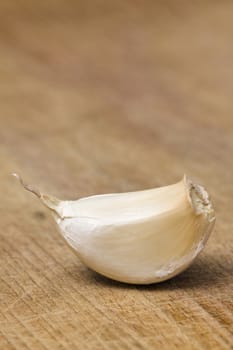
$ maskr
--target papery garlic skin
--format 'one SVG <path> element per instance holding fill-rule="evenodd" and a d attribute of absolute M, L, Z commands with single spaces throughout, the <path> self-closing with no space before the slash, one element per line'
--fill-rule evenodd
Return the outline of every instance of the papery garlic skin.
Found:
<path fill-rule="evenodd" d="M 101 195 L 84 198 L 74 201 L 60 201 L 49 196 L 41 194 L 39 196 L 45 205 L 51 209 L 62 235 L 68 243 L 72 247 L 84 264 L 99 273 L 118 281 L 139 284 L 148 284 L 163 281 L 176 275 L 188 267 L 203 248 L 214 225 L 215 219 L 214 211 L 207 192 L 202 186 L 194 184 L 184 176 L 183 180 L 173 185 L 149 190 L 126 193 Z M 32 191 L 38 196 L 38 191 Z"/>

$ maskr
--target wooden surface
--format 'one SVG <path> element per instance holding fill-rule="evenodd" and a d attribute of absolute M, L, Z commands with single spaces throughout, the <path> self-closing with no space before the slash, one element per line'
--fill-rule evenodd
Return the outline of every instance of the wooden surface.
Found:
<path fill-rule="evenodd" d="M 232 222 L 233 202 L 232 172 L 233 168 L 233 45 L 232 1 L 80 1 L 0 1 L 0 186 L 1 195 L 0 208 L 0 350 L 23 349 L 37 350 L 76 349 L 119 349 L 172 350 L 233 349 L 233 313 L 233 226 Z M 58 197 L 72 199 L 92 194 L 136 190 L 173 183 L 185 173 L 206 186 L 212 195 L 217 214 L 216 226 L 205 250 L 188 270 L 171 281 L 146 287 L 129 286 L 105 279 L 87 269 L 63 242 L 51 217 L 34 197 L 23 191 L 9 174 L 13 171 L 19 172 L 29 182 Z"/>

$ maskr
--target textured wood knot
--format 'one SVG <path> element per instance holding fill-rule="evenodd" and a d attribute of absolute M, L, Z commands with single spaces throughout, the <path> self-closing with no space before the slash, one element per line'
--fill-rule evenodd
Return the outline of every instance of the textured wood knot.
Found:
<path fill-rule="evenodd" d="M 35 211 L 34 213 L 34 217 L 39 220 L 45 220 L 46 218 L 46 214 L 44 212 L 40 211 Z"/>

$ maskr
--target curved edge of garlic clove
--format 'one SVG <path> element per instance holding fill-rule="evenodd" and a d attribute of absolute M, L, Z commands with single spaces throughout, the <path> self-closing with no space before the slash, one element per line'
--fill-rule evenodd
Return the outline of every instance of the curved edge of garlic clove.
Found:
<path fill-rule="evenodd" d="M 195 183 L 184 174 L 182 181 L 183 181 L 186 190 L 187 196 L 188 201 L 193 209 L 196 215 L 199 216 L 203 215 L 207 221 L 208 225 L 205 231 L 201 240 L 195 245 L 193 247 L 188 254 L 185 255 L 176 261 L 171 261 L 160 270 L 156 271 L 157 278 L 156 282 L 162 282 L 170 279 L 176 276 L 187 269 L 194 261 L 204 248 L 212 231 L 215 224 L 216 219 L 215 212 L 210 196 L 204 186 Z M 151 282 L 145 282 L 142 284 L 151 284 Z"/>

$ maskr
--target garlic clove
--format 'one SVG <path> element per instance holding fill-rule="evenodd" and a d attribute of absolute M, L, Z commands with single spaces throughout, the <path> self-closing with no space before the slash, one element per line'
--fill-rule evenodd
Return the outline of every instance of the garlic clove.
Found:
<path fill-rule="evenodd" d="M 148 190 L 126 193 L 100 195 L 83 198 L 75 201 L 61 201 L 55 198 L 41 193 L 33 187 L 26 185 L 18 175 L 14 174 L 20 181 L 24 188 L 34 193 L 52 212 L 62 235 L 83 262 L 89 267 L 103 275 L 122 282 L 141 284 L 148 284 L 166 280 L 178 274 L 189 266 L 203 248 L 213 228 L 215 220 L 214 210 L 207 192 L 202 186 L 195 184 L 184 176 L 183 180 L 173 185 Z"/>

